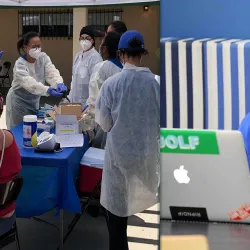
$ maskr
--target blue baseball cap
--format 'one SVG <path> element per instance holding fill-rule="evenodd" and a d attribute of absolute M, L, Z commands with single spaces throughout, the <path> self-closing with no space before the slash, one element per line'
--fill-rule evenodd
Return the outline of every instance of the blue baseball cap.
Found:
<path fill-rule="evenodd" d="M 132 51 L 140 51 L 144 50 L 144 41 L 143 37 L 139 32 L 134 30 L 131 30 L 126 32 L 121 36 L 118 47 L 119 51 L 120 50 L 122 49 Z M 129 44 L 132 39 L 136 39 L 135 38 L 141 41 L 141 47 L 139 48 L 132 48 Z"/>

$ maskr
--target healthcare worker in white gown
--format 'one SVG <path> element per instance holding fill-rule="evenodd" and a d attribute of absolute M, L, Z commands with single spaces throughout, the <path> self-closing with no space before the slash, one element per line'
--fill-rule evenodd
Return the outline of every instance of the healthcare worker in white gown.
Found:
<path fill-rule="evenodd" d="M 127 223 L 128 217 L 144 210 L 158 203 L 159 170 L 160 164 L 159 150 L 160 110 L 160 86 L 151 72 L 148 68 L 140 67 L 142 58 L 147 52 L 144 47 L 144 40 L 141 34 L 136 31 L 128 31 L 121 36 L 118 49 L 122 63 L 125 64 L 122 71 L 106 80 L 103 84 L 97 99 L 95 117 L 96 121 L 104 131 L 108 132 L 105 150 L 105 157 L 102 180 L 101 195 L 101 203 L 107 212 L 107 220 L 110 238 L 109 237 L 110 250 L 128 250 L 127 233 Z"/>
<path fill-rule="evenodd" d="M 87 26 L 82 28 L 80 32 L 80 37 L 79 39 L 82 49 L 76 56 L 74 60 L 73 67 L 73 72 L 72 76 L 71 89 L 68 97 L 71 102 L 78 103 L 82 103 L 83 109 L 86 105 L 86 102 L 89 96 L 89 85 L 90 77 L 96 64 L 102 61 L 102 58 L 95 48 L 95 44 L 94 31 L 91 26 Z"/>
<path fill-rule="evenodd" d="M 34 32 L 30 32 L 26 34 L 18 41 L 17 46 L 18 51 L 21 56 L 16 62 L 13 71 L 13 80 L 12 85 L 8 93 L 6 103 L 6 118 L 7 128 L 10 129 L 22 123 L 24 115 L 35 115 L 39 108 L 40 98 L 42 96 L 47 96 L 62 97 L 64 91 L 67 91 L 67 87 L 63 84 L 63 80 L 59 72 L 52 63 L 47 54 L 41 51 L 41 41 L 38 34 Z M 45 84 L 51 85 L 47 87 Z"/>
<path fill-rule="evenodd" d="M 116 32 L 108 32 L 104 38 L 100 46 L 99 51 L 100 54 L 105 61 L 99 63 L 95 66 L 92 74 L 90 79 L 89 88 L 89 97 L 87 101 L 87 105 L 89 106 L 89 110 L 92 115 L 93 119 L 93 125 L 92 129 L 95 129 L 96 134 L 92 144 L 93 147 L 100 148 L 104 149 L 106 143 L 106 139 L 107 133 L 102 130 L 99 125 L 94 122 L 95 108 L 96 100 L 98 96 L 100 90 L 104 82 L 110 77 L 121 71 L 123 67 L 121 63 L 117 58 L 117 54 L 118 46 L 120 39 L 120 34 Z"/>

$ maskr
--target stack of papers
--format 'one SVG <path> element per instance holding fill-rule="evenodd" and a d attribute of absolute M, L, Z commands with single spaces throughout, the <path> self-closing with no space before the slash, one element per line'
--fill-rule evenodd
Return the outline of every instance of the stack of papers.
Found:
<path fill-rule="evenodd" d="M 105 150 L 94 148 L 90 147 L 86 152 L 83 157 L 80 163 L 83 165 L 98 168 L 102 169 L 104 164 L 104 162 Z"/>
<path fill-rule="evenodd" d="M 60 147 L 62 148 L 79 147 L 83 147 L 84 143 L 84 139 L 83 134 L 74 134 L 72 135 L 62 135 L 56 136 L 56 139 L 57 143 L 60 143 Z"/>

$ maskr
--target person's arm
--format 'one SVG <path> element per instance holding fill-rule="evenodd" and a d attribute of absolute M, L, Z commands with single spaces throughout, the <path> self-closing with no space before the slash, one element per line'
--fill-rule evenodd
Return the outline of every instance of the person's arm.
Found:
<path fill-rule="evenodd" d="M 95 54 L 93 54 L 95 55 L 91 57 L 89 61 L 89 71 L 90 75 L 92 75 L 94 71 L 95 66 L 99 63 L 103 61 L 102 57 L 99 55 L 99 53 Z"/>
<path fill-rule="evenodd" d="M 0 133 L 0 151 L 2 151 L 3 134 L 4 132 L 5 138 L 5 150 L 9 148 L 10 151 L 5 156 L 3 160 L 3 165 L 1 166 L 1 170 L 0 183 L 7 183 L 13 180 L 20 172 L 22 167 L 21 162 L 21 158 L 20 151 L 11 132 L 10 132 L 6 130 L 1 130 L 4 131 Z M 12 216 L 15 212 L 15 207 L 16 209 L 15 203 L 13 200 L 12 202 L 8 204 L 8 206 L 2 209 L 1 208 L 0 214 L 1 212 L 1 218 L 8 218 Z"/>
<path fill-rule="evenodd" d="M 103 80 L 101 78 L 100 71 L 102 68 L 103 63 L 100 63 L 96 65 L 90 78 L 89 87 L 89 97 L 87 101 L 87 105 L 89 106 L 89 109 L 92 114 L 95 114 L 95 108 L 96 102 L 99 92 L 99 86 L 103 84 Z"/>
<path fill-rule="evenodd" d="M 88 128 L 89 130 L 93 131 L 95 127 L 95 108 L 96 100 L 98 96 L 99 90 L 98 83 L 103 80 L 100 77 L 100 72 L 102 65 L 102 63 L 100 63 L 96 65 L 92 74 L 90 78 L 89 87 L 89 98 L 88 98 L 86 103 L 88 106 L 88 115 L 85 120 L 89 125 Z"/>
<path fill-rule="evenodd" d="M 45 70 L 45 79 L 48 84 L 52 87 L 55 88 L 57 84 L 62 83 L 63 83 L 63 79 L 60 74 L 60 73 L 56 68 L 52 62 L 49 56 L 45 54 L 44 56 Z"/>
<path fill-rule="evenodd" d="M 80 52 L 78 53 L 77 54 L 74 59 L 72 70 L 72 76 L 70 90 L 68 97 L 68 98 L 70 101 L 71 103 L 73 99 L 72 94 L 73 83 L 74 77 L 74 68 L 76 64 L 80 54 Z M 65 102 L 69 102 L 66 100 L 65 98 Z"/>
<path fill-rule="evenodd" d="M 11 147 L 11 155 L 14 156 L 10 159 L 11 158 L 4 159 L 8 161 L 8 165 L 1 166 L 4 168 L 5 167 L 4 171 L 2 171 L 1 182 L 4 183 L 9 181 L 19 174 L 22 168 L 21 162 L 21 158 L 20 151 L 13 136 L 11 132 L 7 130 L 1 130 L 4 132 L 5 136 L 5 150 Z M 3 134 L 0 131 L 0 151 L 2 151 Z"/>
<path fill-rule="evenodd" d="M 49 96 L 48 91 L 49 87 L 44 85 L 43 83 L 36 81 L 36 79 L 30 76 L 26 67 L 24 63 L 18 62 L 17 62 L 15 66 L 13 71 L 14 75 L 14 81 L 27 91 L 32 94 L 40 96 Z"/>
<path fill-rule="evenodd" d="M 100 53 L 94 53 L 90 58 L 89 60 L 88 71 L 90 75 L 89 82 L 89 97 L 86 103 L 89 105 L 90 105 L 90 111 L 93 115 L 94 114 L 95 104 L 96 99 L 99 92 L 98 83 L 98 82 L 100 79 L 99 74 L 99 70 L 102 65 L 99 63 L 104 62 L 99 54 Z"/>
<path fill-rule="evenodd" d="M 95 121 L 100 125 L 103 130 L 103 131 L 108 132 L 112 129 L 113 125 L 113 120 L 111 114 L 111 104 L 112 96 L 108 88 L 107 82 L 104 82 L 104 83 L 101 89 L 97 98 L 96 107 L 95 117 Z"/>

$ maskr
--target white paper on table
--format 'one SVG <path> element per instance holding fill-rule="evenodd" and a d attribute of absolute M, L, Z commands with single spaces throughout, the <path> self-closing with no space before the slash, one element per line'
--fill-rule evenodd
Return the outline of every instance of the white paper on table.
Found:
<path fill-rule="evenodd" d="M 84 144 L 84 139 L 83 134 L 74 134 L 72 135 L 60 135 L 56 137 L 57 144 L 58 143 L 60 143 L 60 147 L 62 148 L 77 147 L 82 147 Z"/>
<path fill-rule="evenodd" d="M 79 134 L 79 127 L 76 115 L 56 115 L 56 135 L 63 135 L 61 134 L 68 135 Z"/>

